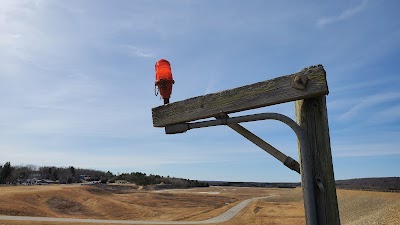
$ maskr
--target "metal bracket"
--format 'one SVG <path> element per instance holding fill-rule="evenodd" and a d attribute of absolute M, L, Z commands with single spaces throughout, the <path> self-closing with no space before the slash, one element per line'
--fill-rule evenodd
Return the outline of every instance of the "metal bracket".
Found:
<path fill-rule="evenodd" d="M 281 121 L 287 125 L 296 133 L 300 146 L 300 152 L 302 164 L 301 168 L 302 184 L 304 196 L 304 203 L 306 214 L 307 225 L 313 225 L 318 224 L 317 213 L 314 189 L 315 182 L 315 178 L 313 174 L 312 154 L 311 154 L 308 140 L 302 128 L 294 121 L 290 118 L 284 115 L 276 113 L 263 113 L 237 117 L 212 120 L 199 122 L 177 124 L 164 127 L 167 134 L 183 133 L 190 129 L 214 126 L 223 125 L 227 125 L 235 130 L 241 126 L 237 123 L 271 119 Z M 286 156 L 283 161 L 285 165 L 293 166 L 291 159 Z M 242 127 L 243 129 L 251 134 L 249 137 L 254 138 L 253 136 L 259 139 L 259 138 Z M 269 147 L 270 145 L 261 139 L 260 140 L 264 143 L 266 143 Z M 285 155 L 278 151 L 281 155 Z M 249 139 L 249 138 L 242 134 L 244 136 Z M 321 185 L 319 185 L 320 189 Z"/>
<path fill-rule="evenodd" d="M 229 117 L 229 115 L 224 112 L 220 112 L 219 116 L 215 117 L 217 119 L 221 120 L 223 125 L 228 125 L 227 120 Z"/>
<path fill-rule="evenodd" d="M 168 134 L 172 134 L 183 133 L 190 129 L 188 123 L 179 123 L 181 124 L 176 124 L 168 126 L 165 127 L 165 133 Z"/>
<path fill-rule="evenodd" d="M 300 174 L 300 166 L 298 162 L 292 158 L 286 155 L 254 134 L 253 133 L 237 123 L 236 124 L 232 123 L 228 124 L 228 121 L 229 115 L 228 115 L 222 111 L 219 116 L 215 118 L 221 120 L 223 125 L 226 125 L 259 147 L 280 161 L 286 166 L 292 170 Z"/>
<path fill-rule="evenodd" d="M 226 125 L 265 151 L 283 163 L 287 167 L 296 172 L 300 174 L 300 165 L 297 161 L 283 153 L 260 138 L 239 124 L 241 122 L 257 121 L 258 120 L 269 119 L 267 118 L 256 118 L 263 114 L 261 114 L 230 118 L 226 113 L 220 112 L 219 116 L 215 116 L 216 120 L 207 121 L 201 122 L 176 124 L 165 127 L 166 134 L 170 134 L 183 133 L 191 129 L 204 127 L 211 126 L 222 125 Z M 283 116 L 284 115 L 274 114 L 275 115 Z"/>
<path fill-rule="evenodd" d="M 291 169 L 292 170 L 293 170 L 299 173 L 300 175 L 300 165 L 297 161 L 292 158 L 288 156 L 284 162 L 284 165 Z"/>

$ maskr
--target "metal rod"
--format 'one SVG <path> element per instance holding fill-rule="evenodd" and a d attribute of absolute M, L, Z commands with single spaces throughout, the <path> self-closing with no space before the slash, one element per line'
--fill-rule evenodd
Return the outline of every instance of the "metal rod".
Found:
<path fill-rule="evenodd" d="M 300 174 L 300 167 L 299 163 L 290 157 L 289 157 L 277 149 L 254 134 L 242 126 L 238 124 L 230 124 L 226 125 L 228 126 L 247 139 L 280 161 L 286 166 Z"/>
<path fill-rule="evenodd" d="M 258 114 L 229 118 L 225 118 L 201 122 L 177 124 L 165 127 L 166 134 L 183 133 L 190 129 L 206 127 L 212 126 L 236 124 L 243 122 L 247 122 L 270 119 L 280 121 L 288 125 L 295 132 L 300 144 L 301 168 L 301 172 L 303 192 L 304 203 L 306 218 L 306 225 L 318 225 L 315 197 L 314 192 L 314 180 L 312 158 L 311 150 L 307 139 L 302 129 L 295 121 L 284 115 L 276 113 L 262 113 Z"/>
<path fill-rule="evenodd" d="M 266 142 L 245 128 L 238 124 L 229 124 L 226 126 L 228 126 L 255 144 L 264 150 L 283 163 L 284 163 L 287 157 L 287 156 Z"/>

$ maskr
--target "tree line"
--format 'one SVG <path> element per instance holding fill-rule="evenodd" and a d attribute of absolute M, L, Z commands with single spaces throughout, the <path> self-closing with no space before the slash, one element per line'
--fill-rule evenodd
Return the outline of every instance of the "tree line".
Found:
<path fill-rule="evenodd" d="M 66 167 L 45 166 L 23 165 L 12 166 L 10 162 L 6 162 L 2 167 L 0 164 L 0 184 L 21 184 L 25 183 L 29 180 L 36 179 L 50 181 L 56 183 L 66 184 L 88 182 L 93 181 L 97 181 L 101 183 L 115 183 L 116 181 L 120 181 L 132 183 L 139 185 L 168 185 L 174 188 L 208 187 L 207 183 L 196 181 L 198 180 L 193 180 L 155 175 L 138 172 L 124 173 L 116 175 L 109 171 L 105 172 L 100 170 L 76 168 L 72 166 Z"/>
<path fill-rule="evenodd" d="M 182 188 L 203 187 L 207 187 L 210 185 L 209 184 L 205 182 L 201 182 L 197 180 L 193 180 L 180 178 L 169 177 L 169 176 L 166 177 L 158 175 L 147 175 L 144 173 L 137 172 L 134 172 L 130 173 L 124 173 L 117 176 L 113 179 L 109 181 L 111 182 L 115 182 L 117 180 L 124 180 L 128 182 L 137 184 L 138 185 L 149 185 L 162 184 L 166 186 L 168 185 L 172 188 Z"/>

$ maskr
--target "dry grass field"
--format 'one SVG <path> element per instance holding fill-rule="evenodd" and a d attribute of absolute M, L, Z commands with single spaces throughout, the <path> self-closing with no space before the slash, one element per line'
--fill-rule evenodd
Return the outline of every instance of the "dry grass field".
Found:
<path fill-rule="evenodd" d="M 255 197 L 271 196 L 268 198 L 255 201 L 251 203 L 234 218 L 219 225 L 260 224 L 305 224 L 301 189 L 283 189 L 216 187 L 179 190 L 149 191 L 141 189 L 135 186 L 111 186 L 99 188 L 94 186 L 60 185 L 50 186 L 32 186 L 0 187 L 0 215 L 38 216 L 45 217 L 80 218 L 165 221 L 176 221 L 180 220 L 189 221 L 205 220 L 219 215 L 243 200 Z M 338 190 L 338 197 L 342 224 L 400 224 L 400 193 L 391 193 L 360 191 Z M 70 224 L 72 223 L 0 221 L 0 224 Z"/>

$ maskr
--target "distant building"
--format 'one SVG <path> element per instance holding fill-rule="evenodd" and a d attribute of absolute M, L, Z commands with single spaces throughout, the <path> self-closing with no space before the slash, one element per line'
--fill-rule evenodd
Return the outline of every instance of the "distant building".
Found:
<path fill-rule="evenodd" d="M 92 179 L 93 178 L 89 175 L 80 175 L 79 178 L 80 181 L 85 182 Z"/>
<path fill-rule="evenodd" d="M 41 179 L 41 174 L 37 173 L 33 174 L 29 174 L 29 178 L 32 179 Z"/>
<path fill-rule="evenodd" d="M 115 183 L 118 184 L 123 184 L 130 183 L 125 180 L 115 180 Z"/>

